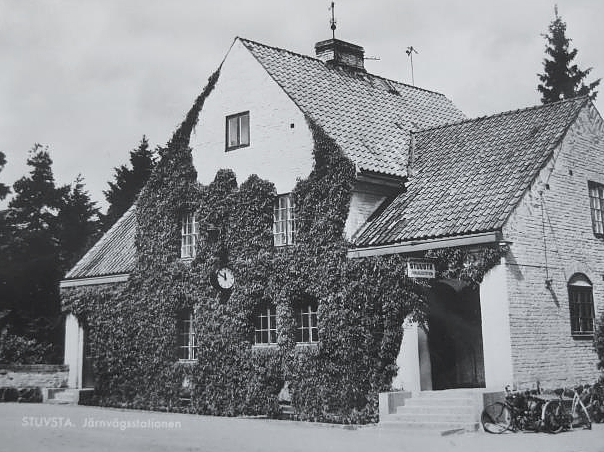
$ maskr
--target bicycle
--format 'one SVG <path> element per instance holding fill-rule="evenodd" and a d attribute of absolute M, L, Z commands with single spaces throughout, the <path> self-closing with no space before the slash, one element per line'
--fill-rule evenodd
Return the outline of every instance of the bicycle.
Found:
<path fill-rule="evenodd" d="M 604 389 L 599 381 L 592 385 L 585 385 L 584 390 L 581 396 L 582 401 L 586 408 L 593 422 L 598 423 L 604 422 Z"/>
<path fill-rule="evenodd" d="M 529 430 L 538 431 L 542 430 L 543 420 L 542 415 L 544 406 L 547 401 L 537 396 L 538 391 L 511 392 L 509 387 L 505 387 L 506 393 L 505 402 L 495 402 L 485 407 L 481 415 L 481 424 L 486 432 L 494 434 L 499 434 L 509 431 Z"/>
<path fill-rule="evenodd" d="M 570 430 L 577 426 L 583 425 L 583 429 L 591 429 L 591 418 L 587 409 L 580 396 L 584 389 L 583 385 L 572 389 L 567 389 L 561 388 L 553 391 L 559 398 L 548 401 L 543 408 L 543 426 L 545 430 L 551 433 L 557 433 L 563 430 Z"/>

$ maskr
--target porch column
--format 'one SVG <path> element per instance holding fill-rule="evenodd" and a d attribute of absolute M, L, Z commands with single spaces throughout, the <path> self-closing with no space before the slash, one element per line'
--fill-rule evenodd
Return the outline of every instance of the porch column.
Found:
<path fill-rule="evenodd" d="M 68 388 L 81 388 L 81 382 L 83 355 L 83 348 L 84 332 L 77 319 L 73 314 L 68 314 L 65 323 L 65 341 L 64 364 L 69 365 L 68 384 Z"/>
<path fill-rule="evenodd" d="M 393 382 L 394 389 L 404 389 L 405 391 L 418 392 L 424 390 L 431 389 L 431 373 L 427 337 L 425 333 L 418 323 L 411 321 L 409 318 L 404 321 L 403 328 L 404 332 L 400 350 L 396 362 L 399 367 L 399 371 Z"/>
<path fill-rule="evenodd" d="M 486 389 L 503 390 L 505 386 L 513 384 L 513 373 L 508 294 L 505 266 L 502 262 L 490 270 L 485 276 L 483 281 L 480 285 L 480 299 L 483 341 L 485 376 Z"/>

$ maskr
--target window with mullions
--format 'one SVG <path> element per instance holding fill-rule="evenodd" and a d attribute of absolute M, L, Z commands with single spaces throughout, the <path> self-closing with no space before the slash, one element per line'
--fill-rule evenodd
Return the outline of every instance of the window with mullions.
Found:
<path fill-rule="evenodd" d="M 570 280 L 568 284 L 569 303 L 571 326 L 571 334 L 574 336 L 593 336 L 594 330 L 594 317 L 595 319 L 593 296 L 593 291 L 591 282 L 583 274 L 575 274 Z"/>
<path fill-rule="evenodd" d="M 227 151 L 250 145 L 250 124 L 249 111 L 232 115 L 226 117 L 226 149 Z"/>
<path fill-rule="evenodd" d="M 588 182 L 592 223 L 593 232 L 598 237 L 604 237 L 604 185 L 593 182 Z"/>
<path fill-rule="evenodd" d="M 192 309 L 180 311 L 177 322 L 178 346 L 178 358 L 181 360 L 197 360 L 197 352 L 198 348 L 196 340 L 196 336 L 194 326 L 194 314 Z"/>
<path fill-rule="evenodd" d="M 276 312 L 276 307 L 269 305 L 262 305 L 257 311 L 254 318 L 255 336 L 255 344 L 260 345 L 269 345 L 277 343 Z"/>
<path fill-rule="evenodd" d="M 194 214 L 190 213 L 182 216 L 181 237 L 181 258 L 186 259 L 191 259 L 195 257 L 198 237 L 198 224 Z"/>
<path fill-rule="evenodd" d="M 296 229 L 295 206 L 291 195 L 281 195 L 275 200 L 273 216 L 274 216 L 273 228 L 274 246 L 283 246 L 295 244 L 296 234 Z"/>
<path fill-rule="evenodd" d="M 317 303 L 309 303 L 297 307 L 295 311 L 296 325 L 296 342 L 300 344 L 309 343 L 314 343 L 318 342 Z"/>

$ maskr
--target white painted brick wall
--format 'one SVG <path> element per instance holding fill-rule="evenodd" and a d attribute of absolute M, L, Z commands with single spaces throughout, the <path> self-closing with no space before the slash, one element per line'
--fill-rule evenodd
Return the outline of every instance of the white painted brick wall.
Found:
<path fill-rule="evenodd" d="M 598 374 L 592 340 L 580 340 L 571 336 L 567 282 L 575 272 L 584 273 L 592 282 L 597 319 L 604 310 L 604 240 L 596 238 L 592 231 L 588 191 L 588 180 L 604 183 L 604 125 L 596 110 L 591 107 L 582 112 L 555 153 L 504 228 L 504 237 L 513 242 L 506 263 L 509 295 L 513 369 L 515 383 L 523 387 L 532 386 L 539 380 L 544 388 L 594 381 Z M 551 291 L 546 288 L 546 247 L 548 275 L 552 280 Z M 543 193 L 545 208 L 542 215 L 539 191 Z"/>
<path fill-rule="evenodd" d="M 191 141 L 194 165 L 198 173 L 198 180 L 204 184 L 211 183 L 218 169 L 229 168 L 235 171 L 240 184 L 252 173 L 274 182 L 278 193 L 289 193 L 294 186 L 297 178 L 307 177 L 313 166 L 313 143 L 312 136 L 303 114 L 238 39 L 229 52 L 223 64 L 217 84 L 205 103 Z M 250 146 L 225 152 L 225 124 L 226 116 L 250 110 Z"/>

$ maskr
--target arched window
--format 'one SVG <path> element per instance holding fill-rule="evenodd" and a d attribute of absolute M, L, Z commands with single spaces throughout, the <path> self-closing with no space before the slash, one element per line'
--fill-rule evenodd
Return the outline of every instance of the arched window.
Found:
<path fill-rule="evenodd" d="M 260 345 L 269 345 L 277 343 L 276 311 L 275 306 L 264 302 L 256 311 L 254 315 L 255 340 L 255 344 Z"/>
<path fill-rule="evenodd" d="M 318 342 L 318 329 L 317 314 L 318 306 L 316 302 L 307 302 L 296 305 L 294 310 L 296 323 L 296 342 L 300 344 L 309 343 L 314 343 Z"/>
<path fill-rule="evenodd" d="M 594 330 L 594 317 L 595 317 L 592 285 L 589 279 L 583 274 L 575 274 L 570 279 L 568 283 L 569 303 L 571 326 L 571 334 L 574 336 L 593 336 Z"/>

